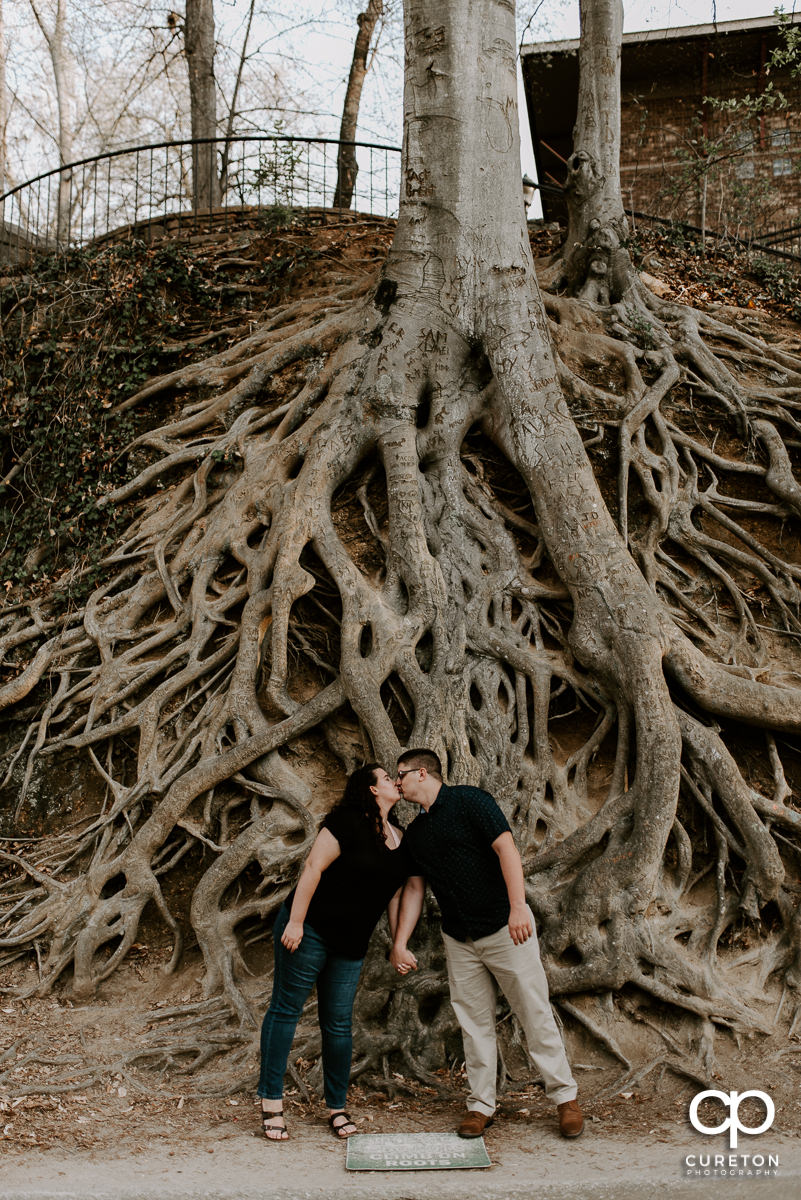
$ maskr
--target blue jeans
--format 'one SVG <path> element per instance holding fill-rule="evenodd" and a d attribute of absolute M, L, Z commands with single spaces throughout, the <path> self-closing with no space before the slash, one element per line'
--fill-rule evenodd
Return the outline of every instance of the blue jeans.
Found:
<path fill-rule="evenodd" d="M 273 988 L 270 1006 L 264 1018 L 261 1034 L 261 1069 L 257 1095 L 262 1098 L 280 1100 L 283 1094 L 283 1080 L 294 1035 L 304 1004 L 316 983 L 318 999 L 318 1014 L 322 1037 L 322 1060 L 325 1103 L 329 1109 L 345 1108 L 352 1056 L 352 1010 L 363 960 L 348 959 L 329 952 L 318 934 L 306 923 L 300 946 L 292 954 L 282 945 L 280 939 L 289 918 L 289 909 L 283 904 L 276 919 L 273 933 L 275 948 Z"/>

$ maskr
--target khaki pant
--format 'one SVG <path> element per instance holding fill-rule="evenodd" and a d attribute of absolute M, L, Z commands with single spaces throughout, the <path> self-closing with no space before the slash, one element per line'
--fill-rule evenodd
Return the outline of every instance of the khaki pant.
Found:
<path fill-rule="evenodd" d="M 496 985 L 500 987 L 523 1028 L 531 1060 L 542 1076 L 547 1096 L 557 1104 L 576 1098 L 577 1090 L 550 1004 L 547 981 L 541 962 L 536 932 L 527 942 L 516 946 L 506 926 L 494 934 L 474 941 L 460 942 L 443 933 L 448 971 L 451 1002 L 462 1030 L 467 1074 L 470 1089 L 467 1108 L 491 1116 L 496 1108 L 497 1047 L 496 1042 Z"/>

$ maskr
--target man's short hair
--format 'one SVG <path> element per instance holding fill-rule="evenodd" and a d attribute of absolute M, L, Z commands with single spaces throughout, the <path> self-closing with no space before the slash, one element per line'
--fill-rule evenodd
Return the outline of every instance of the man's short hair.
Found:
<path fill-rule="evenodd" d="M 428 773 L 442 781 L 442 768 L 439 756 L 433 751 L 427 748 L 420 748 L 404 752 L 398 760 L 398 767 L 404 764 L 410 769 L 419 769 L 424 768 Z"/>

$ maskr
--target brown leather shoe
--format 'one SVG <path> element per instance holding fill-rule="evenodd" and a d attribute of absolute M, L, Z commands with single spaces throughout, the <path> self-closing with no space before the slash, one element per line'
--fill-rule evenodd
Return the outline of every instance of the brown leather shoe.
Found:
<path fill-rule="evenodd" d="M 569 1139 L 577 1137 L 583 1132 L 584 1120 L 582 1112 L 576 1100 L 571 1100 L 557 1105 L 560 1135 Z"/>
<path fill-rule="evenodd" d="M 483 1133 L 493 1122 L 493 1118 L 475 1110 L 470 1110 L 462 1121 L 457 1130 L 458 1136 L 465 1138 L 475 1138 L 480 1137 Z"/>

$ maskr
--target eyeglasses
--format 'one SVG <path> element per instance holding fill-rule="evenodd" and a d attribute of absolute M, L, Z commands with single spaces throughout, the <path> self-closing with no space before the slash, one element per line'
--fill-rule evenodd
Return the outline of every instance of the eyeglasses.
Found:
<path fill-rule="evenodd" d="M 402 771 L 398 770 L 396 777 L 397 780 L 402 781 L 407 774 L 412 773 L 419 772 L 422 768 L 413 768 Z"/>

